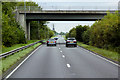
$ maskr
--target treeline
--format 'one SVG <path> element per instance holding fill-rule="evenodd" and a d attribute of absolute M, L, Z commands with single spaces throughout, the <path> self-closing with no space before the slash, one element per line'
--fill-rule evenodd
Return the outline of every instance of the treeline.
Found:
<path fill-rule="evenodd" d="M 24 34 L 25 36 L 24 32 L 21 27 L 16 21 L 14 17 L 15 15 L 14 13 L 13 15 L 13 10 L 15 10 L 15 6 L 19 5 L 18 4 L 14 2 L 3 2 L 2 5 L 2 44 L 5 46 L 10 46 L 14 44 L 21 43 L 25 43 L 25 38 Z"/>
<path fill-rule="evenodd" d="M 30 23 L 30 29 L 31 27 L 30 32 L 31 40 L 38 39 L 36 40 L 41 40 L 51 38 L 54 34 L 54 33 L 46 24 L 48 23 L 45 21 L 33 21 L 31 22 Z"/>
<path fill-rule="evenodd" d="M 100 20 L 95 22 L 91 27 L 87 26 L 80 26 L 82 25 L 77 26 L 74 28 L 70 30 L 68 34 L 66 34 L 66 37 L 74 37 L 79 41 L 84 43 L 90 45 L 100 48 L 106 49 L 119 52 L 120 54 L 120 23 L 119 19 L 118 19 L 120 15 L 119 14 L 117 10 L 114 14 L 109 12 L 108 11 L 106 16 L 104 16 L 104 18 Z"/>
<path fill-rule="evenodd" d="M 22 28 L 22 26 L 20 26 L 18 22 L 17 23 L 14 16 L 16 15 L 13 13 L 16 8 L 16 6 L 24 6 L 25 3 L 27 7 L 28 6 L 35 6 L 41 8 L 34 2 L 24 2 L 26 3 L 22 2 L 2 2 L 2 41 L 3 47 L 5 46 L 9 47 L 15 44 L 26 43 L 27 43 L 27 40 L 25 38 L 25 33 Z M 48 34 L 46 33 L 48 32 L 45 33 L 44 34 L 44 29 L 46 29 L 50 31 L 47 31 L 53 35 L 53 33 L 47 26 L 43 25 L 47 23 L 48 22 L 41 21 L 39 25 L 37 20 L 36 22 L 34 21 L 32 21 L 31 24 L 32 25 L 31 30 L 32 28 L 31 33 L 31 39 L 43 39 L 47 37 L 43 36 L 44 35 Z M 36 34 L 37 32 L 38 34 L 38 35 Z M 49 36 L 51 36 L 50 34 Z"/>

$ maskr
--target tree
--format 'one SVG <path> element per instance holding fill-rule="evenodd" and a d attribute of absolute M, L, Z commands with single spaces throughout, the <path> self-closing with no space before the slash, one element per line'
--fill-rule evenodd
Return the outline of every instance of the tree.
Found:
<path fill-rule="evenodd" d="M 83 41 L 85 44 L 89 44 L 90 33 L 90 29 L 88 29 L 88 30 L 83 32 L 82 37 Z"/>
<path fill-rule="evenodd" d="M 120 13 L 119 15 L 117 10 L 114 14 L 109 12 L 108 11 L 106 16 L 103 16 L 105 17 L 101 20 L 97 21 L 91 26 L 90 33 L 90 39 L 89 43 L 94 46 L 107 49 L 115 51 L 120 52 L 120 25 L 119 25 L 120 23 L 118 19 L 120 15 Z"/>
<path fill-rule="evenodd" d="M 72 28 L 69 32 L 69 37 L 76 37 L 76 28 Z"/>
<path fill-rule="evenodd" d="M 26 42 L 25 35 L 25 34 L 22 28 L 18 23 L 18 21 L 17 23 L 14 17 L 16 15 L 13 13 L 17 5 L 18 6 L 24 6 L 24 2 L 2 2 L 2 39 L 3 37 L 2 41 L 4 46 L 11 46 L 15 44 L 24 43 Z M 34 2 L 27 2 L 25 3 L 26 5 L 26 9 L 27 7 L 28 6 L 35 6 L 39 8 L 41 8 Z"/>
<path fill-rule="evenodd" d="M 63 32 L 58 33 L 61 35 L 65 35 L 65 33 Z"/>
<path fill-rule="evenodd" d="M 86 26 L 79 25 L 77 26 L 76 27 L 76 39 L 79 41 L 83 42 L 82 36 L 83 32 L 87 30 L 89 27 L 89 26 L 84 25 Z"/>
<path fill-rule="evenodd" d="M 54 34 L 55 33 L 51 30 L 50 32 L 49 30 L 49 38 L 51 38 Z"/>

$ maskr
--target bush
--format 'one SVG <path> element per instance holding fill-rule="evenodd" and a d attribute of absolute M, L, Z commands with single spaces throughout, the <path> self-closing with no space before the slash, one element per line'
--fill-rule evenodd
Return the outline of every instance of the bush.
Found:
<path fill-rule="evenodd" d="M 83 42 L 86 44 L 89 44 L 89 39 L 90 31 L 88 30 L 86 31 L 84 31 L 84 33 L 82 35 Z"/>

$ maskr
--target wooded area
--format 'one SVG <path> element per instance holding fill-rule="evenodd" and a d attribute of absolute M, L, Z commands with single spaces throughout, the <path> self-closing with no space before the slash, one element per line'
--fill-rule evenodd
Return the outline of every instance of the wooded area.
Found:
<path fill-rule="evenodd" d="M 33 6 L 40 7 L 39 5 L 34 2 L 24 2 L 26 3 L 22 2 L 2 2 L 2 45 L 3 43 L 2 47 L 5 47 L 3 46 L 9 47 L 15 44 L 26 43 L 27 43 L 27 41 L 25 37 L 25 33 L 22 28 L 22 25 L 21 27 L 17 21 L 16 23 L 16 20 L 14 16 L 16 15 L 13 13 L 16 8 L 16 6 L 22 6 L 26 5 L 26 7 L 29 6 Z M 31 28 L 31 38 L 32 40 L 36 39 L 39 40 L 48 38 L 54 35 L 54 32 L 47 27 L 47 25 L 44 25 L 48 22 L 44 21 L 32 21 L 30 22 Z M 46 31 L 46 32 L 43 31 L 47 30 Z"/>
<path fill-rule="evenodd" d="M 105 49 L 119 52 L 120 54 L 120 23 L 119 19 L 118 19 L 120 15 L 119 14 L 117 10 L 115 13 L 115 14 L 108 12 L 107 13 L 106 17 L 105 15 L 104 18 L 95 22 L 91 27 L 89 26 L 85 26 L 79 25 L 74 28 L 71 29 L 67 35 L 66 33 L 66 37 L 75 37 L 78 41 L 83 42 L 86 44 L 88 44 L 96 47 Z"/>

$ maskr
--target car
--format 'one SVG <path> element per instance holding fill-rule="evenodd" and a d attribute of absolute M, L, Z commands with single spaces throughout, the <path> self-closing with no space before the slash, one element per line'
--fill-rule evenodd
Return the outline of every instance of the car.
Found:
<path fill-rule="evenodd" d="M 74 45 L 72 46 L 77 47 L 77 40 L 74 38 L 67 38 L 66 43 L 66 47 L 70 46 L 68 45 Z"/>
<path fill-rule="evenodd" d="M 56 40 L 58 40 L 58 37 L 53 38 Z"/>
<path fill-rule="evenodd" d="M 53 45 L 56 46 L 56 40 L 54 39 L 49 39 L 47 42 L 47 46 Z"/>

